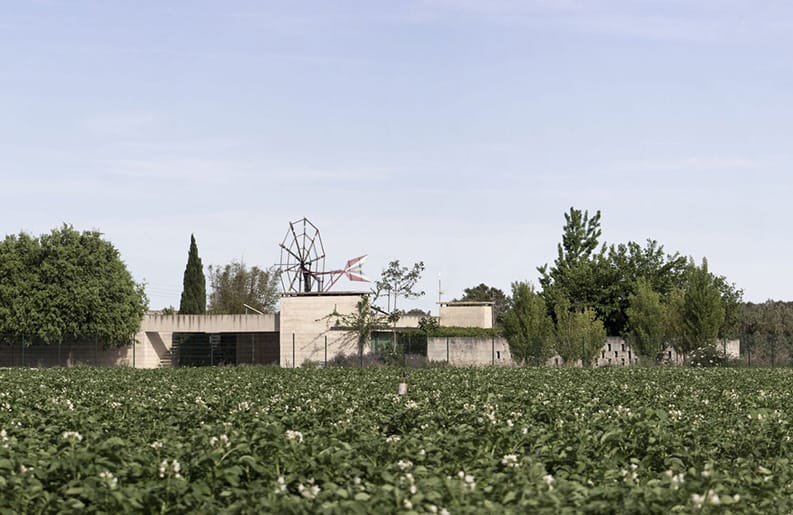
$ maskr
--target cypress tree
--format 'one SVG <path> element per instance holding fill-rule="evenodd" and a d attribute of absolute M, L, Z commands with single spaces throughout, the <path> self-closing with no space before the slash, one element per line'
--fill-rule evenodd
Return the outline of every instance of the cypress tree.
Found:
<path fill-rule="evenodd" d="M 183 291 L 181 295 L 179 314 L 204 314 L 206 311 L 206 282 L 202 264 L 194 237 L 191 233 L 191 241 L 188 258 L 183 280 Z"/>

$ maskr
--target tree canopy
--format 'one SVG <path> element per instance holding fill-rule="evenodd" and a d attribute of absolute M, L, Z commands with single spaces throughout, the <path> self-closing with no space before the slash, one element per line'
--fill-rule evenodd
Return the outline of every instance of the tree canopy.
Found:
<path fill-rule="evenodd" d="M 278 273 L 272 270 L 263 270 L 255 266 L 249 269 L 244 262 L 235 260 L 225 266 L 209 268 L 211 291 L 209 298 L 209 312 L 213 314 L 243 314 L 247 312 L 246 305 L 265 313 L 273 312 L 279 297 L 278 290 Z"/>
<path fill-rule="evenodd" d="M 143 285 L 135 283 L 114 246 L 95 231 L 79 232 L 69 225 L 64 225 L 36 238 L 25 233 L 7 236 L 0 244 L 0 335 L 6 338 L 23 338 L 30 342 L 51 343 L 97 337 L 106 347 L 128 344 L 138 330 L 148 304 Z"/>
<path fill-rule="evenodd" d="M 510 299 L 501 289 L 481 283 L 479 285 L 469 288 L 463 289 L 463 296 L 459 300 L 463 301 L 486 302 L 494 302 L 493 310 L 494 321 L 500 322 L 503 315 L 509 306 Z"/>
<path fill-rule="evenodd" d="M 741 332 L 746 309 L 742 308 L 742 291 L 723 277 L 711 273 L 705 259 L 699 267 L 692 260 L 678 253 L 667 253 L 656 240 L 648 239 L 644 245 L 632 242 L 609 245 L 601 242 L 601 212 L 590 217 L 589 212 L 571 208 L 565 215 L 561 241 L 557 246 L 557 256 L 553 263 L 538 267 L 541 288 L 538 293 L 544 301 L 546 312 L 553 320 L 554 349 L 563 359 L 593 359 L 606 335 L 627 337 L 641 356 L 651 357 L 669 343 L 685 355 L 695 348 L 715 345 L 717 340 L 735 337 Z M 521 359 L 526 355 L 526 338 L 520 335 L 520 329 L 526 327 L 528 312 L 525 303 L 512 298 L 512 307 L 501 317 L 511 325 L 507 333 L 513 353 Z M 770 332 L 765 332 L 761 340 L 773 342 L 779 340 Z"/>
<path fill-rule="evenodd" d="M 181 296 L 179 314 L 204 314 L 206 311 L 206 279 L 203 270 L 203 266 L 198 251 L 194 235 L 191 234 L 191 240 L 188 257 L 183 279 L 183 290 Z"/>

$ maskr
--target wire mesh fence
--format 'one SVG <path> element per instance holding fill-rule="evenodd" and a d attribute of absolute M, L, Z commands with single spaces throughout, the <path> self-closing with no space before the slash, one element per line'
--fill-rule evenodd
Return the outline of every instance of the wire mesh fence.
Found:
<path fill-rule="evenodd" d="M 73 341 L 61 341 L 50 343 L 42 343 L 28 338 L 16 336 L 0 337 L 0 367 L 58 367 L 81 366 L 114 366 L 126 364 L 127 347 L 108 347 L 97 337 L 89 337 Z"/>

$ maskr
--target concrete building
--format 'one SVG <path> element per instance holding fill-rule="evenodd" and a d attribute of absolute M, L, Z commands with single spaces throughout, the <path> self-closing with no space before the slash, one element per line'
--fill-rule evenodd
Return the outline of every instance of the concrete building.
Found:
<path fill-rule="evenodd" d="M 339 354 L 350 355 L 358 352 L 357 335 L 340 325 L 335 315 L 353 314 L 363 292 L 326 292 L 285 295 L 281 297 L 281 313 L 260 315 L 176 315 L 146 314 L 133 344 L 120 348 L 104 349 L 94 340 L 59 345 L 27 347 L 20 345 L 0 349 L 0 366 L 67 366 L 81 364 L 104 366 L 124 365 L 139 368 L 154 368 L 166 366 L 217 364 L 271 364 L 283 367 L 297 367 L 307 362 L 325 363 Z M 440 337 L 427 339 L 426 353 L 429 360 L 459 366 L 499 365 L 508 366 L 513 364 L 508 343 L 502 337 Z M 446 327 L 493 328 L 493 304 L 486 302 L 446 302 L 439 305 L 439 326 Z M 639 359 L 624 339 L 618 337 L 608 337 L 595 362 L 598 367 L 635 365 Z M 418 327 L 421 316 L 401 317 L 396 330 L 405 330 Z M 732 340 L 721 344 L 726 355 L 732 358 L 739 357 L 740 341 Z M 663 357 L 667 363 L 680 364 L 684 361 L 673 349 L 665 349 Z M 557 356 L 548 360 L 547 366 L 564 366 L 562 359 Z"/>

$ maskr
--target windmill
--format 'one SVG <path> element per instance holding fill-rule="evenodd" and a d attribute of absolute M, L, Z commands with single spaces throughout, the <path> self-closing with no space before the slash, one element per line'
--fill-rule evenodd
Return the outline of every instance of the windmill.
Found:
<path fill-rule="evenodd" d="M 284 293 L 291 293 L 327 292 L 343 277 L 356 282 L 370 282 L 362 273 L 362 265 L 367 256 L 365 255 L 348 260 L 343 268 L 329 271 L 325 271 L 325 252 L 320 232 L 318 228 L 306 218 L 289 223 L 289 228 L 280 246 L 281 250 L 281 259 L 278 265 L 281 271 L 281 279 Z"/>

